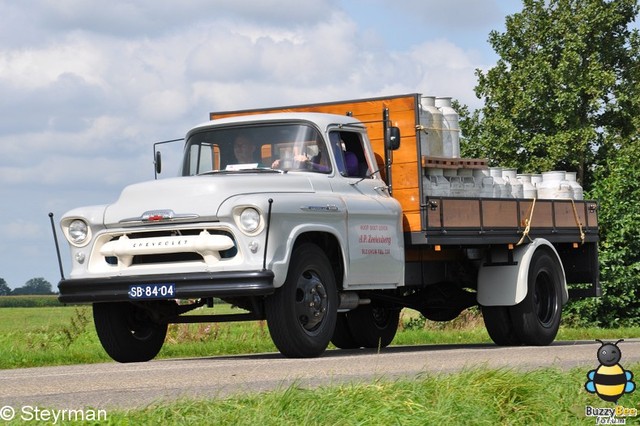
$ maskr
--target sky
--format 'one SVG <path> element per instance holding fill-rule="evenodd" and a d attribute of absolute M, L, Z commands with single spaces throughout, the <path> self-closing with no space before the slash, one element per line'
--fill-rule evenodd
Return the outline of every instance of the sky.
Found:
<path fill-rule="evenodd" d="M 154 179 L 152 142 L 182 137 L 190 127 L 205 122 L 212 111 L 320 102 L 411 93 L 453 97 L 473 109 L 483 106 L 474 93 L 476 69 L 488 70 L 498 59 L 487 41 L 490 30 L 504 31 L 505 16 L 521 11 L 519 0 L 186 0 L 174 1 L 0 0 L 0 275 L 11 288 L 22 287 L 29 279 L 43 277 L 56 289 L 60 276 L 48 213 L 53 212 L 66 274 L 71 269 L 68 248 L 56 221 L 67 211 L 80 206 L 112 203 L 127 184 Z M 178 148 L 163 152 L 166 166 L 162 177 L 177 174 Z"/>

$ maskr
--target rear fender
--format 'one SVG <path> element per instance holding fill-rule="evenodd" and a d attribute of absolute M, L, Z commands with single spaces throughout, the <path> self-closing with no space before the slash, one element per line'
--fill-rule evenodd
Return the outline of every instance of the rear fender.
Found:
<path fill-rule="evenodd" d="M 539 237 L 530 244 L 516 247 L 513 251 L 513 261 L 507 262 L 506 254 L 496 249 L 492 249 L 491 256 L 484 259 L 478 275 L 477 301 L 482 306 L 514 306 L 521 302 L 527 294 L 528 286 L 528 273 L 531 260 L 535 250 L 547 249 L 554 256 L 562 278 L 562 305 L 568 301 L 568 293 L 565 273 L 559 256 L 556 250 L 550 242 Z M 491 262 L 487 262 L 490 257 Z"/>

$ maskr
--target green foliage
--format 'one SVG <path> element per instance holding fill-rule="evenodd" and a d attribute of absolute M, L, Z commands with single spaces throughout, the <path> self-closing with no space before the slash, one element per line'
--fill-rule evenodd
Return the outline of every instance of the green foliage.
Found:
<path fill-rule="evenodd" d="M 50 284 L 46 279 L 39 277 L 41 278 L 33 278 L 27 281 L 24 286 L 14 289 L 10 294 L 17 295 L 40 295 L 53 294 L 51 282 Z"/>
<path fill-rule="evenodd" d="M 640 144 L 624 144 L 615 154 L 616 159 L 608 165 L 600 167 L 595 171 L 598 178 L 592 195 L 600 200 L 599 221 L 602 240 L 600 247 L 601 278 L 604 296 L 597 305 L 596 318 L 600 323 L 607 326 L 626 325 L 640 325 L 640 301 L 638 289 L 640 285 L 640 240 L 637 233 L 640 228 L 640 169 L 637 162 L 640 157 Z"/>
<path fill-rule="evenodd" d="M 11 289 L 3 278 L 0 278 L 0 296 L 4 296 L 9 294 L 11 293 Z"/>
<path fill-rule="evenodd" d="M 591 165 L 604 163 L 615 143 L 629 143 L 638 138 L 637 129 L 632 120 L 640 112 L 640 99 L 637 95 L 640 55 L 637 30 L 632 31 L 628 28 L 638 14 L 637 0 L 524 0 L 522 12 L 506 17 L 506 33 L 490 32 L 489 41 L 500 58 L 496 66 L 486 72 L 477 71 L 478 81 L 475 94 L 486 104 L 480 111 L 465 115 L 461 123 L 467 144 L 463 144 L 463 156 L 488 158 L 495 164 L 518 168 L 523 172 L 537 172 L 555 169 L 577 171 L 585 189 L 590 189 L 593 179 Z"/>
<path fill-rule="evenodd" d="M 24 295 L 16 296 L 10 295 L 12 296 L 0 296 L 0 308 L 9 308 L 44 307 L 63 306 L 58 300 L 57 296 L 53 295 Z"/>

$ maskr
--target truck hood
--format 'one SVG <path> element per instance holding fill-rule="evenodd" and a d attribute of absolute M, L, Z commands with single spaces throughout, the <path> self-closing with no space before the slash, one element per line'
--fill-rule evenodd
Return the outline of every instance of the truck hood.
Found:
<path fill-rule="evenodd" d="M 220 205 L 230 197 L 249 194 L 264 193 L 305 193 L 314 192 L 313 186 L 308 176 L 301 174 L 255 174 L 242 173 L 234 174 L 182 177 L 145 182 L 131 185 L 125 188 L 117 201 L 106 208 L 103 221 L 106 226 L 120 224 L 127 221 L 134 222 L 139 221 L 146 212 L 171 211 L 177 215 L 196 215 L 200 218 L 214 218 Z"/>

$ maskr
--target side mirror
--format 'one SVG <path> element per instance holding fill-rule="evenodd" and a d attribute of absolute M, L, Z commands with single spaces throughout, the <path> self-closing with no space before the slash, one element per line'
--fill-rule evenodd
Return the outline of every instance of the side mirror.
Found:
<path fill-rule="evenodd" d="M 155 153 L 154 162 L 156 178 L 157 178 L 157 175 L 161 173 L 162 167 L 161 153 L 160 151 L 156 151 Z"/>
<path fill-rule="evenodd" d="M 385 145 L 387 150 L 397 150 L 400 146 L 400 142 L 401 138 L 400 133 L 400 129 L 397 127 L 389 127 L 385 136 Z"/>

